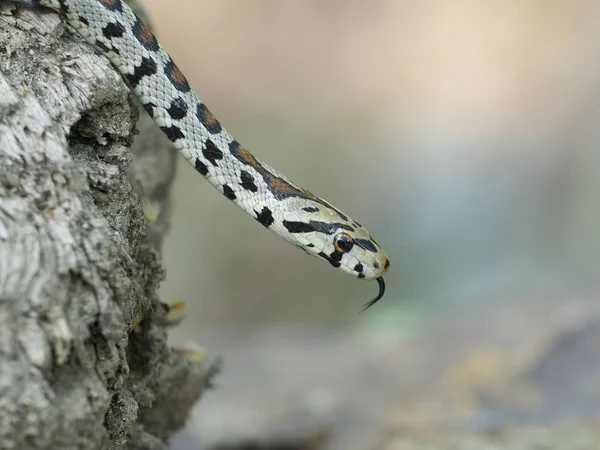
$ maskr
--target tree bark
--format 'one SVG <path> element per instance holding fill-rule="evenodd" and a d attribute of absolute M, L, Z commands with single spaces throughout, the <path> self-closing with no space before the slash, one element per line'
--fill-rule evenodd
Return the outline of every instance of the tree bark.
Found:
<path fill-rule="evenodd" d="M 175 154 L 144 114 L 142 132 L 130 153 L 139 111 L 125 83 L 109 62 L 63 24 L 56 13 L 41 9 L 22 9 L 0 5 L 0 449 L 166 449 L 169 437 L 183 425 L 189 410 L 207 385 L 212 367 L 192 361 L 166 345 L 167 331 L 155 318 L 161 310 L 156 288 L 165 275 L 160 260 L 161 242 L 168 227 L 170 186 L 175 172 Z M 151 207 L 144 213 L 139 197 Z"/>

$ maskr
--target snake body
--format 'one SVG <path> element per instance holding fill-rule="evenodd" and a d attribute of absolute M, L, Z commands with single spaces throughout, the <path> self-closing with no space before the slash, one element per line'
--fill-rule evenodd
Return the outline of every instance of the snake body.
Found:
<path fill-rule="evenodd" d="M 382 275 L 388 270 L 390 263 L 386 254 L 363 226 L 326 201 L 300 187 L 256 157 L 241 145 L 229 134 L 192 89 L 185 77 L 145 23 L 121 0 L 9 0 L 13 3 L 23 3 L 29 6 L 43 6 L 56 11 L 71 25 L 74 30 L 106 57 L 121 74 L 148 113 L 185 159 L 219 191 L 264 226 L 301 249 L 360 279 L 378 280 L 380 288 L 379 295 L 365 306 L 368 307 L 381 298 L 385 289 Z"/>

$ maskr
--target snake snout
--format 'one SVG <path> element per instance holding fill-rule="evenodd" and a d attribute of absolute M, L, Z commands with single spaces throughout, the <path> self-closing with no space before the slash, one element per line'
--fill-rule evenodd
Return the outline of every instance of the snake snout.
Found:
<path fill-rule="evenodd" d="M 375 274 L 374 278 L 378 278 L 385 274 L 389 270 L 390 264 L 389 258 L 387 256 L 384 252 L 379 252 L 381 253 L 376 254 L 374 259 L 373 266 L 373 271 Z"/>

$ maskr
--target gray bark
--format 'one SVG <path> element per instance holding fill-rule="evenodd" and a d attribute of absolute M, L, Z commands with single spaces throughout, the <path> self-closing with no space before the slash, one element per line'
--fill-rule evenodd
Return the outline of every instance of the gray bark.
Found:
<path fill-rule="evenodd" d="M 130 153 L 138 110 L 119 74 L 83 40 L 71 33 L 54 12 L 0 7 L 0 449 L 92 449 L 125 448 L 165 449 L 170 436 L 183 425 L 189 410 L 208 383 L 210 369 L 201 363 L 193 363 L 166 345 L 167 332 L 155 318 L 160 312 L 157 288 L 164 275 L 159 252 L 168 225 L 169 190 L 174 173 L 175 155 L 147 122 L 141 124 L 142 133 Z M 149 223 L 140 204 L 140 195 L 160 213 Z"/>

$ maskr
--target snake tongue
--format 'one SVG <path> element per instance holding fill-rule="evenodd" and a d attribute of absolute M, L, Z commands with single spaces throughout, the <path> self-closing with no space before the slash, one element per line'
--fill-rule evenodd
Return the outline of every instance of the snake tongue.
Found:
<path fill-rule="evenodd" d="M 380 300 L 383 296 L 385 292 L 385 283 L 383 277 L 379 277 L 375 279 L 378 281 L 379 287 L 379 292 L 377 296 L 375 298 L 364 305 L 361 311 L 362 312 L 364 311 Z"/>

